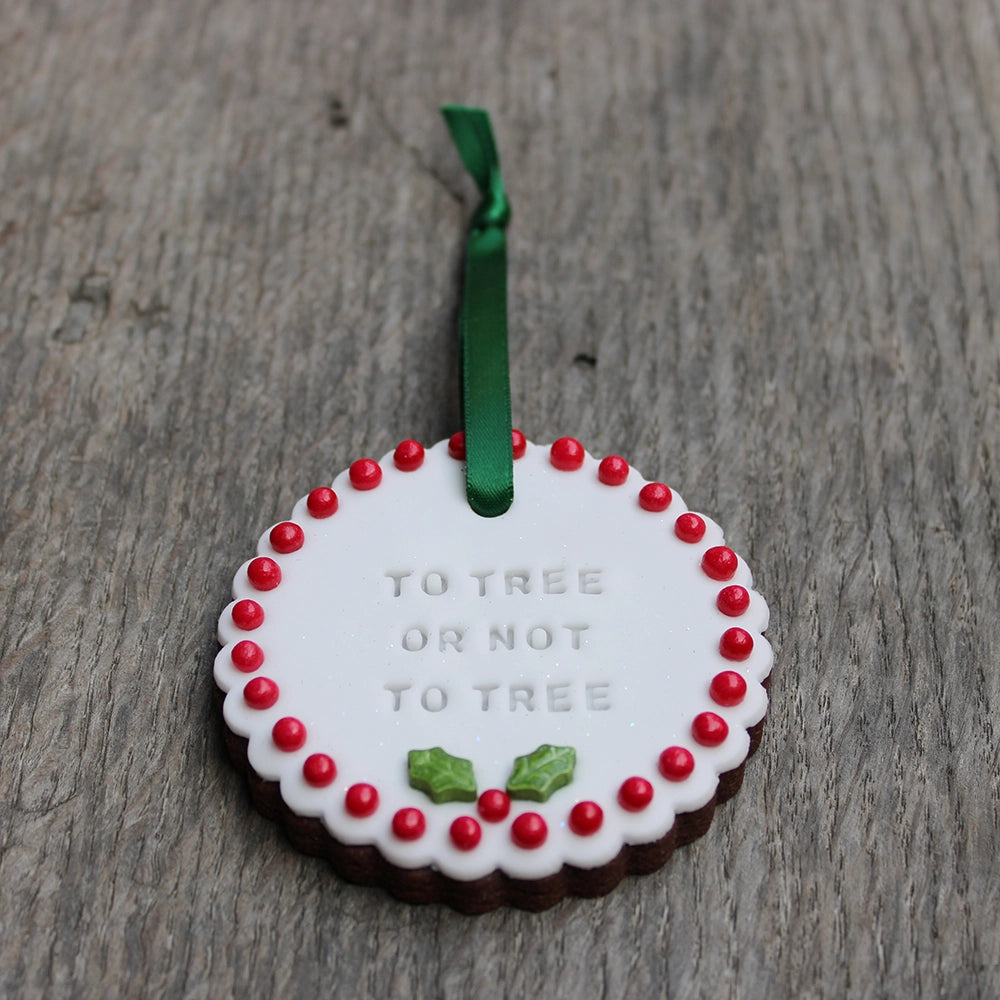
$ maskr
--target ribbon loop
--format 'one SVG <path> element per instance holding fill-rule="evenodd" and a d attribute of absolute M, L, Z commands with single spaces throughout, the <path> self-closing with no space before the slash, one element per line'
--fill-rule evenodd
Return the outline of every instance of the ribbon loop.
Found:
<path fill-rule="evenodd" d="M 491 182 L 482 202 L 478 207 L 472 219 L 472 229 L 482 229 L 492 227 L 506 228 L 511 216 L 510 204 L 506 196 L 499 174 L 494 174 L 491 178 Z"/>
<path fill-rule="evenodd" d="M 512 428 L 507 337 L 507 278 L 505 229 L 511 214 L 499 168 L 499 159 L 488 114 L 484 110 L 457 106 L 445 106 L 441 110 L 462 161 L 473 178 L 483 198 L 472 219 L 466 246 L 466 260 L 460 326 L 460 351 L 462 370 L 462 403 L 466 450 L 466 495 L 472 510 L 484 517 L 495 517 L 507 512 L 513 500 Z"/>

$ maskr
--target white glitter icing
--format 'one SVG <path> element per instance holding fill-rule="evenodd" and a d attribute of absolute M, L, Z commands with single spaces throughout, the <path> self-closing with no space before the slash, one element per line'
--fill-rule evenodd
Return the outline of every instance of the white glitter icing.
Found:
<path fill-rule="evenodd" d="M 278 588 L 262 593 L 251 586 L 244 563 L 233 580 L 234 599 L 253 598 L 265 609 L 265 623 L 250 632 L 235 627 L 230 604 L 221 615 L 215 681 L 226 694 L 223 717 L 233 733 L 249 738 L 249 764 L 265 779 L 278 780 L 284 801 L 299 815 L 320 817 L 332 836 L 345 844 L 371 844 L 399 868 L 432 866 L 454 879 L 471 880 L 498 870 L 529 880 L 556 873 L 564 863 L 588 869 L 611 862 L 624 844 L 649 843 L 667 834 L 677 813 L 698 810 L 715 795 L 719 775 L 740 765 L 749 751 L 748 729 L 764 717 L 772 650 L 763 635 L 769 613 L 742 558 L 731 581 L 713 581 L 699 567 L 706 549 L 724 543 L 721 529 L 707 517 L 705 538 L 693 545 L 676 538 L 673 523 L 687 508 L 677 492 L 664 513 L 646 512 L 637 501 L 644 480 L 633 469 L 620 487 L 599 483 L 597 460 L 587 455 L 580 471 L 560 472 L 549 463 L 549 447 L 530 445 L 515 465 L 515 501 L 506 515 L 488 520 L 472 512 L 465 499 L 464 468 L 439 441 L 413 473 L 396 470 L 391 453 L 381 460 L 383 483 L 371 491 L 356 491 L 344 471 L 333 483 L 340 509 L 329 518 L 312 518 L 303 497 L 291 516 L 306 534 L 303 548 L 285 556 L 274 551 L 265 532 L 257 553 L 277 560 L 283 576 Z M 436 746 L 472 762 L 479 792 L 505 786 L 515 759 L 547 743 L 576 749 L 574 780 L 543 803 L 514 800 L 508 818 L 495 824 L 481 819 L 473 802 L 438 804 L 408 784 L 407 752 Z M 510 839 L 513 819 L 526 811 L 542 814 L 549 831 L 543 846 L 523 850 Z M 735 707 L 719 707 L 708 695 L 713 676 L 734 669 L 747 680 L 747 696 Z M 719 747 L 700 747 L 691 736 L 692 720 L 706 710 L 725 718 L 730 733 Z M 668 781 L 658 771 L 659 754 L 674 744 L 694 753 L 695 771 L 683 782 Z M 344 810 L 345 791 L 359 781 L 375 785 L 381 800 L 373 816 L 357 819 Z M 736 624 L 752 634 L 755 646 L 747 661 L 730 663 L 718 652 L 722 632 Z M 272 726 L 285 715 L 301 719 L 308 734 L 302 750 L 285 753 L 272 743 Z M 327 753 L 336 761 L 337 779 L 325 789 L 310 787 L 302 776 L 302 763 L 312 753 Z M 653 785 L 652 803 L 638 813 L 624 810 L 616 798 L 623 780 L 640 775 Z M 567 825 L 572 806 L 588 799 L 603 808 L 603 825 L 593 836 L 578 836 Z M 274 679 L 281 693 L 274 707 L 258 711 L 246 705 L 242 688 L 255 675 Z M 416 841 L 401 841 L 392 832 L 393 814 L 408 805 L 423 811 L 427 831 Z M 482 841 L 468 852 L 451 843 L 449 825 L 458 816 L 474 816 L 482 826 Z M 717 593 L 731 583 L 750 589 L 749 609 L 734 619 L 716 610 Z M 249 638 L 262 647 L 266 661 L 251 675 L 232 666 L 232 646 Z M 403 636 L 411 629 L 427 632 L 426 647 L 406 650 Z M 513 627 L 514 650 L 489 637 L 493 626 L 505 640 Z M 481 687 L 496 684 L 485 712 Z M 409 646 L 421 645 L 422 632 L 411 631 Z"/>

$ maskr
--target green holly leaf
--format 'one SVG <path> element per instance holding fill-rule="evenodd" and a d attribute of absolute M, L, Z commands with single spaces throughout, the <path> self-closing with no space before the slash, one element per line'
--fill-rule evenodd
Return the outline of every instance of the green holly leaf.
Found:
<path fill-rule="evenodd" d="M 571 747 L 559 747 L 546 744 L 540 746 L 531 754 L 516 758 L 507 785 L 507 791 L 511 798 L 545 802 L 555 791 L 571 783 L 575 764 L 575 750 Z"/>
<path fill-rule="evenodd" d="M 409 782 L 412 787 L 424 792 L 437 804 L 455 801 L 471 802 L 476 800 L 476 785 L 472 764 L 469 760 L 452 756 L 438 746 L 432 749 L 408 751 Z"/>

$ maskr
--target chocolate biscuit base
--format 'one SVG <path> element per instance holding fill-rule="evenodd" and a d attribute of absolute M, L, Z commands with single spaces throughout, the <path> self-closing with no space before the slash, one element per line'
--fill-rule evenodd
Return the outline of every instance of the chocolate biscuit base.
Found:
<path fill-rule="evenodd" d="M 549 877 L 533 880 L 513 879 L 500 871 L 466 882 L 450 878 L 431 868 L 405 869 L 389 864 L 373 846 L 346 845 L 333 838 L 318 818 L 299 816 L 291 811 L 281 797 L 279 783 L 261 778 L 252 768 L 247 757 L 248 740 L 236 735 L 223 723 L 225 743 L 233 763 L 246 774 L 253 803 L 264 816 L 281 824 L 293 845 L 304 854 L 326 858 L 340 877 L 359 885 L 382 887 L 402 901 L 419 904 L 443 903 L 464 914 L 482 914 L 506 905 L 535 912 L 548 909 L 568 896 L 591 898 L 609 894 L 627 875 L 650 874 L 663 866 L 676 848 L 692 842 L 707 832 L 717 807 L 734 796 L 742 785 L 746 761 L 758 749 L 766 717 L 748 730 L 750 745 L 747 757 L 739 766 L 720 775 L 716 795 L 699 810 L 678 814 L 673 827 L 662 838 L 649 843 L 624 846 L 612 861 L 598 868 L 583 869 L 567 865 Z M 216 698 L 220 716 L 225 693 L 216 688 Z"/>

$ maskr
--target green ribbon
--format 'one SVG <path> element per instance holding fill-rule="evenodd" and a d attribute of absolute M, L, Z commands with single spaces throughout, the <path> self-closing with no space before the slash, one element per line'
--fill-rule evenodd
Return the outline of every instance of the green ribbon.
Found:
<path fill-rule="evenodd" d="M 510 206 L 503 188 L 495 142 L 488 114 L 485 110 L 458 106 L 446 106 L 440 109 L 462 160 L 483 196 L 471 222 L 467 241 L 460 329 L 460 360 L 462 371 L 462 402 L 466 455 L 466 495 L 471 508 L 483 517 L 495 517 L 507 512 L 513 500 L 512 424 L 507 337 L 506 243 L 504 231 L 510 217 Z"/>

